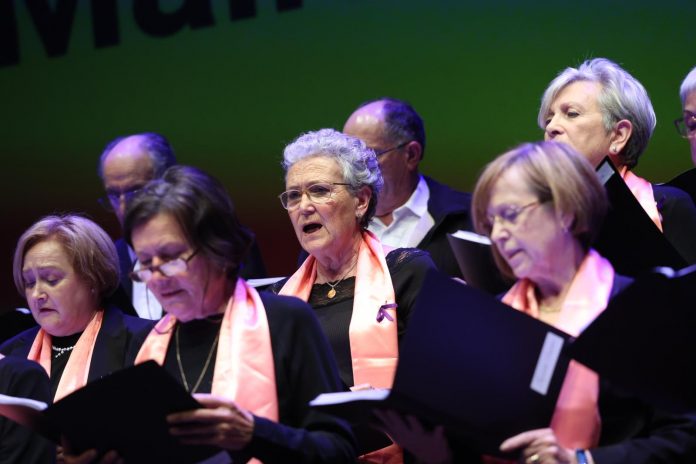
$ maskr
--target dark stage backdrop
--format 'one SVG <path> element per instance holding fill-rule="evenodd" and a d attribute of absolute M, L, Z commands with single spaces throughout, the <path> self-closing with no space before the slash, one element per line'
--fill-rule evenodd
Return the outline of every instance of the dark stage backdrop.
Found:
<path fill-rule="evenodd" d="M 550 1 L 386 0 L 172 1 L 140 0 L 0 0 L 0 90 L 3 224 L 0 239 L 0 310 L 24 304 L 12 286 L 11 264 L 13 249 L 20 232 L 45 213 L 74 211 L 87 213 L 116 237 L 118 224 L 95 201 L 103 192 L 96 174 L 97 159 L 105 143 L 117 135 L 154 130 L 170 138 L 180 162 L 200 166 L 223 180 L 237 204 L 242 220 L 255 231 L 271 276 L 292 272 L 299 249 L 286 214 L 275 197 L 284 187 L 279 163 L 283 146 L 301 132 L 326 127 L 341 128 L 346 117 L 361 101 L 385 95 L 409 100 L 424 117 L 429 142 L 422 170 L 460 190 L 470 190 L 484 163 L 515 144 L 542 137 L 535 121 L 539 100 L 546 85 L 561 69 L 589 57 L 606 56 L 620 63 L 648 87 L 658 116 L 658 128 L 636 172 L 654 181 L 664 181 L 689 168 L 688 144 L 677 136 L 671 122 L 679 113 L 678 85 L 693 64 L 695 1 Z"/>

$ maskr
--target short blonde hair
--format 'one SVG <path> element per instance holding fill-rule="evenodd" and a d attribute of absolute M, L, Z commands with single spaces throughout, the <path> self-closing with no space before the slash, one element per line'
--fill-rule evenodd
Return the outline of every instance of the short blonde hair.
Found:
<path fill-rule="evenodd" d="M 15 250 L 13 262 L 13 274 L 15 286 L 21 295 L 25 297 L 25 284 L 22 272 L 24 258 L 27 252 L 38 243 L 51 239 L 55 239 L 62 244 L 77 275 L 86 281 L 89 285 L 101 299 L 107 297 L 118 287 L 120 275 L 118 256 L 113 242 L 107 233 L 93 221 L 82 216 L 71 214 L 46 216 L 35 223 L 26 230 L 19 239 Z"/>
<path fill-rule="evenodd" d="M 598 178 L 594 169 L 584 157 L 568 145 L 552 141 L 523 144 L 501 155 L 487 165 L 478 180 L 474 192 L 472 202 L 474 225 L 478 233 L 490 236 L 492 228 L 487 213 L 493 188 L 502 175 L 513 167 L 519 169 L 527 186 L 537 197 L 539 202 L 551 202 L 557 214 L 573 216 L 573 220 L 569 230 L 578 241 L 584 250 L 588 250 L 600 228 L 608 207 L 608 202 L 605 190 Z M 493 246 L 494 258 L 501 271 L 508 276 L 514 277 L 511 270 Z"/>

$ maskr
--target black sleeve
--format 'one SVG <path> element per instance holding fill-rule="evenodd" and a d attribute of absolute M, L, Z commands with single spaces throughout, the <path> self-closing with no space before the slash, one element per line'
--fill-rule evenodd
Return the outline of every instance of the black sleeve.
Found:
<path fill-rule="evenodd" d="M 658 209 L 662 216 L 662 222 L 664 235 L 689 265 L 696 263 L 696 207 L 690 195 L 683 191 L 674 187 L 664 186 L 653 186 Z"/>
<path fill-rule="evenodd" d="M 292 462 L 315 463 L 352 463 L 356 460 L 354 438 L 347 423 L 309 408 L 307 403 L 321 393 L 341 391 L 341 382 L 328 344 L 310 307 L 299 299 L 274 295 L 261 292 L 268 318 L 274 359 L 279 405 L 279 424 L 261 417 L 256 417 L 252 441 L 243 454 L 257 458 L 266 463 L 287 463 Z"/>
<path fill-rule="evenodd" d="M 613 388 L 606 381 L 601 381 L 599 405 L 602 422 L 602 431 L 599 447 L 591 450 L 596 464 L 617 464 L 621 463 L 642 464 L 693 464 L 696 460 L 696 424 L 691 417 L 658 411 L 648 405 Z"/>
<path fill-rule="evenodd" d="M 0 417 L 0 464 L 27 463 L 51 463 L 55 462 L 56 447 L 52 442 L 8 419 Z M 34 399 L 50 404 L 50 388 L 48 376 L 41 366 L 25 359 L 9 357 L 5 357 L 0 362 L 0 393 L 12 396 Z"/>
<path fill-rule="evenodd" d="M 420 292 L 423 281 L 428 270 L 436 268 L 428 252 L 413 248 L 402 248 L 393 250 L 385 257 L 391 276 L 395 292 L 396 301 L 398 305 L 397 310 L 398 333 L 400 341 L 405 332 L 417 297 Z"/>

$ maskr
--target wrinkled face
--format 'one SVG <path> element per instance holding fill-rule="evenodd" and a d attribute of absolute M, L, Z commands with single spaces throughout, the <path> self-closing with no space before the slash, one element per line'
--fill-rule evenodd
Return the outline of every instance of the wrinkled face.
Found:
<path fill-rule="evenodd" d="M 138 135 L 124 139 L 118 143 L 105 158 L 103 164 L 103 174 L 104 188 L 119 222 L 122 226 L 127 203 L 131 196 L 129 194 L 141 188 L 154 177 L 154 171 L 150 157 L 141 146 L 141 139 Z"/>
<path fill-rule="evenodd" d="M 338 257 L 354 243 L 360 232 L 358 217 L 365 214 L 370 197 L 369 188 L 365 187 L 354 196 L 347 186 L 335 185 L 330 199 L 323 203 L 313 203 L 305 192 L 297 207 L 288 210 L 289 216 L 300 244 L 307 252 L 318 258 L 327 257 Z M 305 190 L 308 186 L 318 183 L 345 183 L 339 164 L 333 159 L 321 155 L 300 160 L 290 167 L 286 176 L 286 190 Z"/>
<path fill-rule="evenodd" d="M 598 97 L 602 89 L 600 83 L 588 81 L 577 81 L 568 85 L 560 91 L 551 104 L 545 119 L 546 123 L 544 136 L 545 140 L 553 140 L 566 143 L 587 158 L 593 166 L 597 167 L 604 157 L 610 154 L 611 137 L 612 133 L 606 131 L 598 101 Z"/>
<path fill-rule="evenodd" d="M 96 290 L 92 291 L 88 282 L 76 273 L 63 245 L 55 238 L 50 238 L 36 244 L 25 253 L 22 270 L 22 274 L 25 285 L 25 296 L 33 316 L 37 323 L 52 336 L 67 336 L 83 331 L 97 310 L 97 301 Z"/>
<path fill-rule="evenodd" d="M 528 278 L 535 282 L 543 281 L 554 273 L 556 257 L 564 253 L 566 244 L 560 220 L 556 216 L 551 202 L 539 203 L 537 197 L 526 186 L 526 180 L 517 168 L 513 167 L 504 173 L 495 184 L 492 190 L 487 212 L 492 229 L 490 237 L 499 252 L 518 279 Z"/>
<path fill-rule="evenodd" d="M 693 115 L 696 115 L 696 91 L 689 93 L 686 99 L 684 104 L 684 108 L 685 114 L 684 115 L 686 121 L 687 116 L 691 116 L 693 120 Z M 696 131 L 688 139 L 690 144 L 691 150 L 692 163 L 696 166 Z M 690 114 L 686 114 L 687 110 Z"/>
<path fill-rule="evenodd" d="M 179 274 L 167 277 L 155 268 L 151 278 L 147 283 L 148 288 L 153 292 L 166 312 L 172 314 L 183 322 L 204 318 L 217 313 L 227 298 L 225 292 L 226 278 L 224 272 L 211 261 L 199 250 L 187 263 L 187 269 Z M 196 251 L 188 241 L 175 218 L 171 214 L 160 213 L 133 229 L 131 238 L 135 252 L 141 267 L 158 266 L 164 263 L 181 257 L 187 259 Z"/>
<path fill-rule="evenodd" d="M 378 196 L 376 216 L 380 216 L 400 205 L 401 190 L 410 185 L 409 178 L 411 174 L 406 153 L 407 148 L 403 146 L 378 156 L 379 167 L 384 180 L 384 185 Z M 346 122 L 342 132 L 346 134 L 361 139 L 367 146 L 377 152 L 390 149 L 406 141 L 392 140 L 386 136 L 386 131 L 382 109 L 384 103 L 378 101 L 367 105 L 355 111 Z"/>

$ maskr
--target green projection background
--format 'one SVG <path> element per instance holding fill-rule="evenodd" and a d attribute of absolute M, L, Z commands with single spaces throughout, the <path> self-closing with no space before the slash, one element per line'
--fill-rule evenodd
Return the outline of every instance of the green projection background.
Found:
<path fill-rule="evenodd" d="M 90 215 L 117 237 L 118 225 L 95 201 L 103 193 L 96 172 L 97 159 L 105 143 L 117 135 L 153 130 L 168 136 L 181 163 L 200 166 L 223 180 L 236 202 L 242 219 L 255 231 L 271 276 L 291 272 L 299 249 L 286 214 L 275 197 L 284 187 L 279 163 L 283 146 L 303 131 L 327 127 L 341 128 L 346 117 L 361 101 L 385 95 L 409 100 L 424 117 L 429 143 L 422 170 L 460 190 L 470 190 L 484 163 L 513 145 L 542 137 L 535 123 L 539 99 L 546 85 L 561 69 L 590 57 L 605 56 L 620 63 L 644 84 L 652 96 L 659 126 L 636 172 L 654 181 L 665 181 L 690 167 L 688 144 L 677 136 L 671 121 L 681 113 L 677 86 L 695 63 L 694 44 L 696 1 L 491 1 L 487 2 L 431 0 L 310 0 L 290 2 L 261 1 L 151 1 L 166 15 L 175 15 L 194 3 L 210 7 L 212 25 L 194 28 L 186 25 L 168 35 L 156 37 L 143 32 L 133 14 L 136 1 L 102 1 L 101 7 L 112 5 L 117 14 L 107 23 L 116 26 L 117 45 L 95 47 L 94 31 L 105 22 L 93 9 L 99 1 L 78 0 L 64 55 L 49 57 L 37 31 L 51 26 L 35 24 L 24 0 L 0 0 L 2 48 L 7 50 L 15 25 L 19 63 L 0 67 L 3 226 L 0 242 L 0 309 L 24 304 L 12 287 L 11 263 L 13 248 L 20 233 L 40 216 L 54 212 L 78 211 Z M 231 19 L 231 8 L 240 4 L 255 5 L 255 11 L 243 19 Z M 56 1 L 32 2 L 63 6 L 71 2 Z"/>

